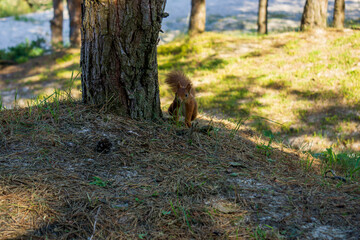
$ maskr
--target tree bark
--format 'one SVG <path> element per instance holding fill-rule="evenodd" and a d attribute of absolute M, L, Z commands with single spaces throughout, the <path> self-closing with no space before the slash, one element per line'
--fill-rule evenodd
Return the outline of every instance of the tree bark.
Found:
<path fill-rule="evenodd" d="M 267 23 L 268 17 L 268 0 L 259 0 L 259 4 L 258 19 L 258 33 L 261 34 L 267 34 L 268 32 L 268 27 Z"/>
<path fill-rule="evenodd" d="M 302 31 L 317 28 L 326 28 L 327 20 L 327 14 L 328 0 L 306 0 L 301 22 L 301 27 L 300 27 Z"/>
<path fill-rule="evenodd" d="M 335 0 L 334 7 L 333 24 L 334 27 L 339 29 L 343 29 L 344 28 L 345 14 L 345 0 Z"/>
<path fill-rule="evenodd" d="M 81 36 L 80 32 L 81 22 L 81 0 L 68 0 L 67 3 L 69 13 L 70 23 L 70 44 L 72 47 L 76 47 L 80 46 L 81 42 Z"/>
<path fill-rule="evenodd" d="M 63 40 L 62 31 L 63 33 L 63 0 L 53 0 L 53 2 L 54 16 L 52 20 L 50 20 L 51 34 L 51 41 L 53 45 L 57 45 L 62 44 Z"/>
<path fill-rule="evenodd" d="M 81 55 L 82 79 L 82 96 L 85 103 L 98 105 L 111 108 L 126 114 L 135 119 L 156 119 L 162 116 L 160 105 L 157 63 L 157 44 L 159 40 L 158 36 L 161 28 L 161 23 L 164 16 L 165 0 L 122 0 L 104 1 L 84 0 L 82 7 Z"/>
<path fill-rule="evenodd" d="M 206 15 L 206 1 L 204 0 L 192 0 L 191 3 L 191 11 L 189 27 L 189 35 L 193 35 L 201 33 L 205 31 Z"/>

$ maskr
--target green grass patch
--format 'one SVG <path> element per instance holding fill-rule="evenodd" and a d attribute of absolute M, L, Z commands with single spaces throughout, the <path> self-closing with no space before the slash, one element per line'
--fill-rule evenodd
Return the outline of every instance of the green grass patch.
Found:
<path fill-rule="evenodd" d="M 288 55 L 293 56 L 297 53 L 300 48 L 300 40 L 296 39 L 295 40 L 291 40 L 286 43 L 284 47 L 285 50 Z"/>
<path fill-rule="evenodd" d="M 181 69 L 186 72 L 194 73 L 196 71 L 215 71 L 220 68 L 223 68 L 227 65 L 236 61 L 238 59 L 233 57 L 226 59 L 218 56 L 218 52 L 229 44 L 234 43 L 234 37 L 227 35 L 216 33 L 207 33 L 194 38 L 184 37 L 167 44 L 162 45 L 158 47 L 158 54 L 159 70 L 169 71 L 173 69 Z M 246 40 L 252 36 L 246 36 Z"/>
<path fill-rule="evenodd" d="M 70 53 L 66 54 L 62 57 L 56 59 L 56 63 L 58 64 L 65 63 L 71 61 L 75 58 L 80 56 L 80 54 L 79 53 L 73 54 L 74 53 Z"/>
<path fill-rule="evenodd" d="M 42 37 L 38 39 L 30 42 L 28 39 L 24 42 L 17 45 L 13 47 L 10 47 L 6 50 L 0 50 L 0 59 L 3 60 L 13 61 L 17 63 L 23 63 L 27 61 L 31 58 L 42 56 L 45 52 L 44 45 L 45 41 Z"/>
<path fill-rule="evenodd" d="M 336 47 L 345 47 L 349 45 L 353 48 L 360 48 L 360 34 L 359 32 L 355 32 L 353 35 L 347 36 L 343 36 L 336 39 L 332 41 L 332 45 Z"/>
<path fill-rule="evenodd" d="M 321 138 L 324 143 L 316 142 L 317 149 L 321 151 L 333 144 L 335 148 L 341 146 L 337 144 L 339 133 L 344 140 L 351 139 L 350 135 L 358 126 L 358 120 L 351 120 L 349 127 L 339 126 L 339 122 L 343 121 L 343 116 L 347 116 L 349 111 L 356 111 L 360 99 L 359 72 L 356 66 L 359 60 L 356 49 L 359 39 L 359 33 L 349 34 L 337 33 L 326 37 L 327 41 L 308 42 L 312 35 L 308 33 L 292 33 L 263 36 L 244 35 L 232 33 L 207 33 L 192 39 L 185 37 L 159 47 L 159 72 L 160 80 L 162 84 L 166 73 L 175 69 L 182 70 L 192 78 L 195 84 L 200 112 L 208 112 L 232 120 L 247 118 L 246 124 L 258 131 L 270 130 L 286 139 L 289 136 L 309 138 Z M 161 97 L 169 102 L 173 95 L 167 86 L 161 85 Z M 356 136 L 354 141 L 349 142 L 348 147 L 360 140 Z M 341 127 L 347 132 L 338 132 Z M 311 146 L 312 142 L 303 144 Z"/>
<path fill-rule="evenodd" d="M 359 179 L 360 175 L 360 157 L 359 153 L 349 152 L 342 152 L 336 153 L 333 149 L 332 147 L 325 149 L 327 150 L 319 154 L 313 154 L 317 157 L 321 157 L 319 158 L 322 159 L 323 166 L 323 171 L 338 169 L 345 173 L 345 178 L 349 180 Z"/>
<path fill-rule="evenodd" d="M 31 6 L 25 1 L 23 0 L 1 0 L 0 3 L 0 18 L 4 17 L 13 16 L 17 17 L 19 19 L 16 19 L 22 21 L 29 20 L 18 16 L 24 14 L 38 11 L 42 10 L 49 9 L 52 7 L 52 0 L 38 1 L 31 0 L 27 1 L 30 2 Z"/>

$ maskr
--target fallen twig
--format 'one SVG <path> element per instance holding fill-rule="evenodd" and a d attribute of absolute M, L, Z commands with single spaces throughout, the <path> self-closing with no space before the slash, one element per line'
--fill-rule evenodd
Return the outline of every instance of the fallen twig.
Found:
<path fill-rule="evenodd" d="M 98 218 L 99 212 L 100 214 L 101 207 L 102 206 L 100 206 L 97 211 L 96 216 L 95 214 L 95 219 L 93 227 L 93 233 L 91 237 L 90 236 L 89 240 L 92 240 L 94 236 L 96 230 L 96 226 Z"/>

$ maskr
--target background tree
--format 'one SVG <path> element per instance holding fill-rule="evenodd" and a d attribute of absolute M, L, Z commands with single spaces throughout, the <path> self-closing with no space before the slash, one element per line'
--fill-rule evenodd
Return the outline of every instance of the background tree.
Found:
<path fill-rule="evenodd" d="M 81 0 L 67 0 L 67 5 L 69 14 L 70 22 L 70 46 L 75 47 L 80 46 L 81 40 L 80 30 L 81 22 Z M 50 22 L 51 26 L 51 40 L 53 44 L 57 45 L 63 43 L 62 31 L 63 33 L 63 0 L 53 0 L 54 16 Z"/>
<path fill-rule="evenodd" d="M 70 22 L 70 43 L 72 47 L 76 47 L 80 46 L 81 40 L 80 28 L 81 26 L 81 0 L 68 0 L 67 2 L 69 14 Z"/>
<path fill-rule="evenodd" d="M 335 0 L 334 7 L 333 22 L 333 26 L 340 29 L 344 28 L 345 14 L 345 0 Z"/>
<path fill-rule="evenodd" d="M 206 15 L 206 1 L 204 0 L 192 0 L 191 3 L 191 11 L 189 27 L 189 35 L 193 35 L 204 32 L 205 31 Z"/>
<path fill-rule="evenodd" d="M 301 22 L 301 27 L 300 27 L 302 31 L 311 29 L 316 28 L 326 28 L 327 20 L 327 14 L 328 0 L 306 0 Z"/>
<path fill-rule="evenodd" d="M 261 34 L 267 34 L 268 32 L 268 27 L 267 23 L 268 15 L 268 0 L 259 0 L 258 20 L 258 33 Z"/>
<path fill-rule="evenodd" d="M 122 112 L 127 114 L 133 118 L 154 119 L 162 116 L 160 105 L 157 60 L 157 49 L 158 37 L 161 26 L 162 18 L 166 16 L 164 12 L 165 0 L 152 1 L 142 0 L 120 1 L 104 1 L 84 0 L 82 11 L 82 39 L 81 56 L 82 78 L 82 96 L 85 103 L 114 107 Z"/>
<path fill-rule="evenodd" d="M 51 34 L 51 40 L 52 44 L 57 45 L 62 44 L 63 40 L 62 31 L 63 33 L 63 0 L 53 0 L 53 4 L 54 14 L 53 18 L 50 22 Z"/>

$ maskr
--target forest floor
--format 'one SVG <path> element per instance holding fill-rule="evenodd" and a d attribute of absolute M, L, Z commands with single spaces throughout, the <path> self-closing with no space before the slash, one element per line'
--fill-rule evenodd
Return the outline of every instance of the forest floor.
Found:
<path fill-rule="evenodd" d="M 287 148 L 283 144 L 260 136 L 246 127 L 201 116 L 194 128 L 188 129 L 165 122 L 154 123 L 136 121 L 108 113 L 72 100 L 69 96 L 54 94 L 51 99 L 44 100 L 33 107 L 3 110 L 0 115 L 0 239 L 354 239 L 360 239 L 360 185 L 356 179 L 350 180 L 323 174 L 326 170 L 333 169 L 330 162 L 317 159 L 306 153 Z"/>
<path fill-rule="evenodd" d="M 80 104 L 79 49 L 70 49 L 31 60 L 27 63 L 3 68 L 0 72 L 3 101 L 9 104 L 16 98 L 15 108 L 0 111 L 0 239 L 326 239 L 360 239 L 360 197 L 358 148 L 359 138 L 359 69 L 360 43 L 359 32 L 348 30 L 344 32 L 330 30 L 310 33 L 285 33 L 260 37 L 233 32 L 225 33 L 207 33 L 195 39 L 182 38 L 159 47 L 158 56 L 162 106 L 165 111 L 173 96 L 163 83 L 165 74 L 173 69 L 181 69 L 193 78 L 201 113 L 192 130 L 165 122 L 153 123 L 136 121 Z M 330 147 L 349 152 L 345 160 L 331 151 Z M 314 152 L 328 151 L 321 154 L 303 150 L 313 142 Z M 30 105 L 25 102 L 35 95 L 41 95 Z M 290 141 L 292 137 L 302 138 L 299 145 Z M 325 172 L 329 170 L 336 171 L 337 176 Z M 204 126 L 211 126 L 207 132 Z"/>

